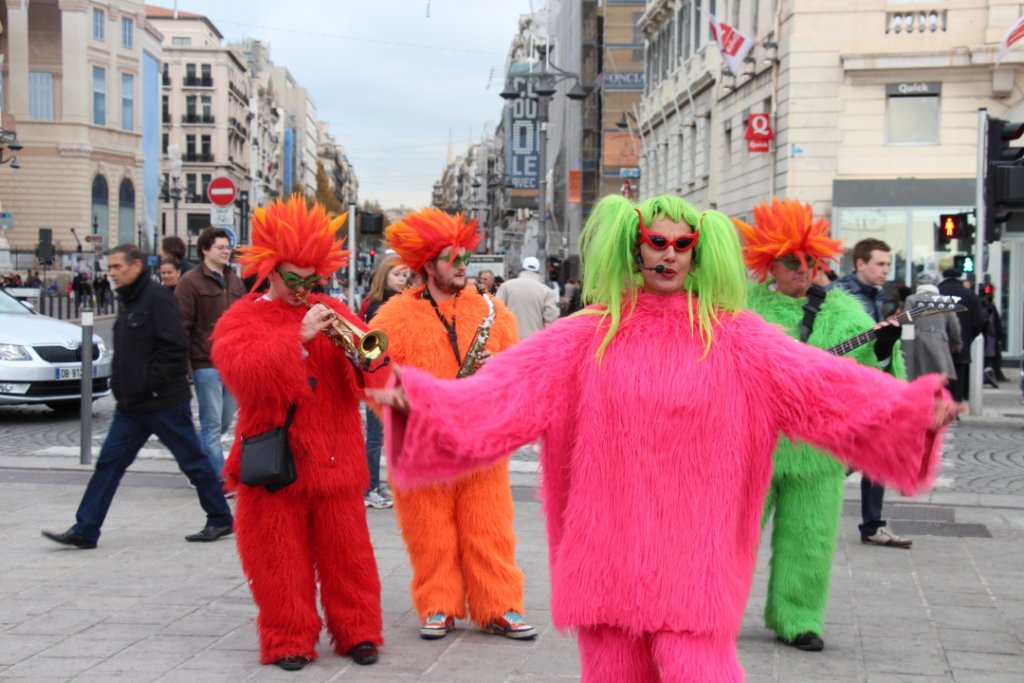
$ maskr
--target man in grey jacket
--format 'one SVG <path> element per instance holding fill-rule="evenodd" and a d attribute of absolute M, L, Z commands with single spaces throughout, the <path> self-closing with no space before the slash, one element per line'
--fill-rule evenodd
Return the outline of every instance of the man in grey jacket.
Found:
<path fill-rule="evenodd" d="M 515 279 L 507 281 L 500 286 L 495 297 L 504 303 L 512 312 L 517 322 L 520 340 L 525 339 L 557 319 L 559 315 L 558 297 L 555 290 L 546 286 L 539 272 L 541 265 L 536 257 L 530 256 L 523 259 L 523 269 Z"/>

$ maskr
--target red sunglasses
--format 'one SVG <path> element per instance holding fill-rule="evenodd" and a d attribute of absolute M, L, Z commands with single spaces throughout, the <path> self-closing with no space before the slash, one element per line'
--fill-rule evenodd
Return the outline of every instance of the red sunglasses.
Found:
<path fill-rule="evenodd" d="M 635 208 L 639 221 L 639 228 L 642 241 L 654 249 L 660 251 L 667 249 L 671 244 L 677 252 L 684 252 L 694 248 L 699 238 L 699 232 L 695 230 L 693 233 L 678 236 L 673 240 L 662 234 L 648 231 L 640 210 Z"/>

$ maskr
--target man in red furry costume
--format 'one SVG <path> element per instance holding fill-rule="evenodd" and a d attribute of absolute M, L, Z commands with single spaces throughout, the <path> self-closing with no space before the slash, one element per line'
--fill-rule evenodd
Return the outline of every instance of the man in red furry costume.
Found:
<path fill-rule="evenodd" d="M 212 360 L 239 405 L 237 436 L 226 465 L 227 486 L 238 491 L 235 531 L 239 555 L 257 606 L 261 662 L 295 671 L 314 659 L 322 624 L 316 604 L 318 578 L 321 603 L 336 654 L 350 655 L 358 664 L 373 664 L 383 641 L 379 578 L 366 521 L 362 495 L 368 480 L 359 405 L 366 382 L 383 383 L 385 373 L 365 373 L 356 369 L 341 349 L 322 333 L 337 316 L 364 330 L 362 322 L 337 300 L 309 293 L 321 280 L 345 265 L 348 256 L 334 236 L 346 216 L 330 219 L 319 202 L 311 208 L 296 194 L 287 203 L 279 202 L 253 212 L 252 246 L 241 250 L 245 273 L 270 284 L 266 294 L 253 293 L 235 303 L 219 320 L 213 335 Z M 290 406 L 296 406 L 288 434 L 298 476 L 294 483 L 275 491 L 240 484 L 241 439 L 283 426 Z"/>
<path fill-rule="evenodd" d="M 471 618 L 485 630 L 515 639 L 533 639 L 537 631 L 523 620 L 523 575 L 514 562 L 513 508 L 507 462 L 503 461 L 449 483 L 408 491 L 394 490 L 395 507 L 414 572 L 412 587 L 413 600 L 422 622 L 420 634 L 423 639 L 441 639 L 454 627 L 454 618 L 465 618 L 467 600 Z M 475 221 L 465 223 L 462 214 L 452 217 L 435 208 L 409 214 L 386 229 L 386 240 L 413 272 L 421 274 L 427 285 L 410 289 L 386 302 L 374 318 L 374 326 L 388 334 L 395 363 L 418 367 L 437 377 L 454 379 L 483 321 L 489 317 L 492 321 L 482 361 L 518 342 L 515 319 L 503 304 L 480 295 L 475 288 L 466 287 L 466 264 L 480 240 Z"/>

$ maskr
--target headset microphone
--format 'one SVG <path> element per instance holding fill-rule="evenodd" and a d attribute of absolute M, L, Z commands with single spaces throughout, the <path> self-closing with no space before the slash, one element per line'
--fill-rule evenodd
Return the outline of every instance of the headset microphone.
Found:
<path fill-rule="evenodd" d="M 654 271 L 659 274 L 661 274 L 667 271 L 667 268 L 663 265 L 659 264 L 658 266 L 654 267 L 649 267 L 642 265 L 640 267 L 646 270 Z"/>

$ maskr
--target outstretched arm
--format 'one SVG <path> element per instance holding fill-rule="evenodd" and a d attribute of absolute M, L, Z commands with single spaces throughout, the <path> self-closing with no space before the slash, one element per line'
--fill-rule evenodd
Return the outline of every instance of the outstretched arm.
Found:
<path fill-rule="evenodd" d="M 383 392 L 370 392 L 372 398 L 385 405 L 384 415 L 389 467 L 400 486 L 424 484 L 451 479 L 467 472 L 485 467 L 507 456 L 515 448 L 545 436 L 563 414 L 567 414 L 564 403 L 571 395 L 571 378 L 575 376 L 580 358 L 580 341 L 593 322 L 576 320 L 570 324 L 560 323 L 497 355 L 473 376 L 459 380 L 438 380 L 421 371 L 406 367 L 395 372 L 392 388 Z"/>

